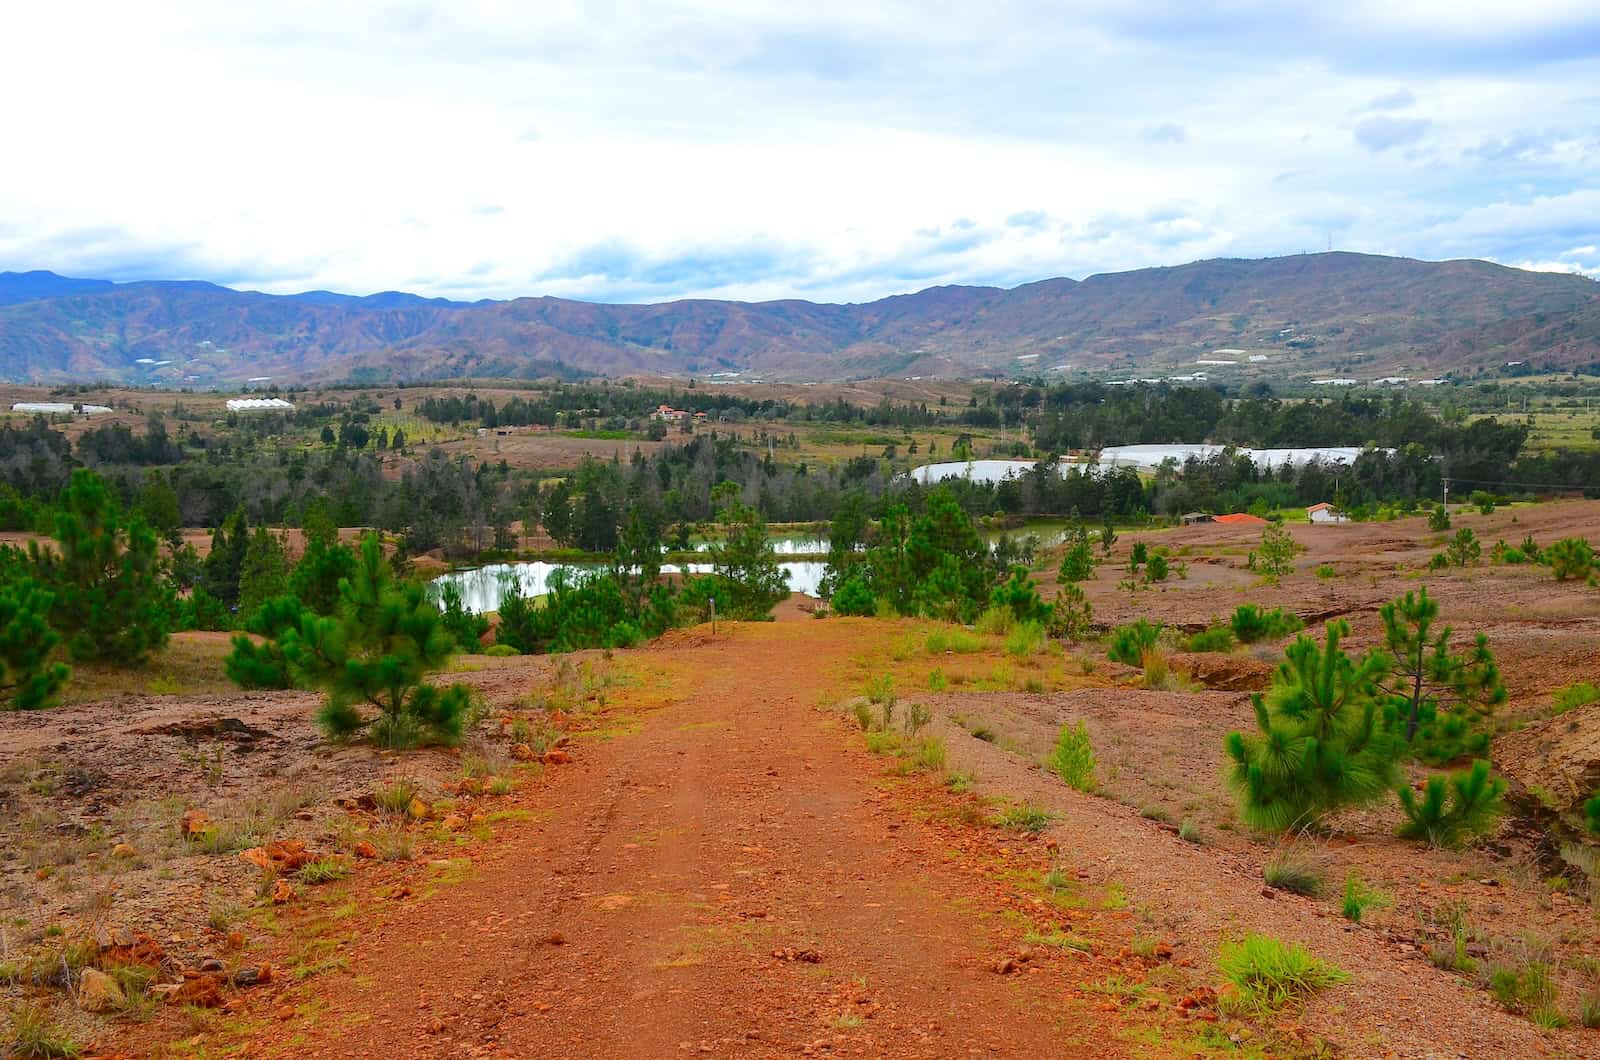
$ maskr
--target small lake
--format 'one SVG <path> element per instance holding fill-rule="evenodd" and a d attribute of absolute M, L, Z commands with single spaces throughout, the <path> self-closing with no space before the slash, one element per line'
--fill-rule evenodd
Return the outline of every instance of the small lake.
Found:
<path fill-rule="evenodd" d="M 585 573 L 605 569 L 598 565 L 560 564 L 536 561 L 494 565 L 442 575 L 431 583 L 434 599 L 445 584 L 453 583 L 460 589 L 464 605 L 469 611 L 480 613 L 498 610 L 508 581 L 515 580 L 524 596 L 533 597 L 546 595 L 555 572 L 563 568 L 579 578 Z M 790 591 L 819 598 L 821 581 L 826 565 L 819 561 L 785 561 L 780 564 L 787 576 Z M 694 564 L 685 565 L 666 564 L 661 567 L 662 573 L 711 573 L 711 564 Z"/>

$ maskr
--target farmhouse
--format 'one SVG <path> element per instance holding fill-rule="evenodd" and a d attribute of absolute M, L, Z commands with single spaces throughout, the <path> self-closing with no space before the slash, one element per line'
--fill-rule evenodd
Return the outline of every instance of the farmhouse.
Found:
<path fill-rule="evenodd" d="M 1307 520 L 1313 524 L 1334 523 L 1343 523 L 1348 521 L 1348 517 L 1328 502 L 1321 502 L 1306 508 Z"/>
<path fill-rule="evenodd" d="M 686 410 L 673 409 L 670 405 L 662 404 L 651 414 L 651 419 L 667 422 L 682 422 L 690 416 Z"/>

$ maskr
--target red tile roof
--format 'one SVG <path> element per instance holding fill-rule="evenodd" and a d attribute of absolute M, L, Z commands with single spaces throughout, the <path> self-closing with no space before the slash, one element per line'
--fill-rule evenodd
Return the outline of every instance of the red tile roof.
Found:
<path fill-rule="evenodd" d="M 1241 513 L 1233 514 L 1219 515 L 1215 517 L 1215 523 L 1230 525 L 1256 525 L 1263 526 L 1268 525 L 1268 521 L 1250 514 Z"/>

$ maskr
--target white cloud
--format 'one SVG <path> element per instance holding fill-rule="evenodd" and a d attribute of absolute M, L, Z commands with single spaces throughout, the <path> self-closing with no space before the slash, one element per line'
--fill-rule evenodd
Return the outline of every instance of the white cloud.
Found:
<path fill-rule="evenodd" d="M 0 206 L 0 266 L 131 277 L 176 273 L 276 291 L 405 289 L 463 297 L 527 294 L 662 298 L 685 294 L 862 299 L 937 282 L 1004 282 L 1163 264 L 1209 255 L 1282 253 L 1335 245 L 1434 256 L 1466 254 L 1545 262 L 1600 238 L 1592 204 L 1547 205 L 1587 191 L 1598 159 L 1593 124 L 1587 86 L 1600 81 L 1600 63 L 1562 51 L 1589 8 L 1571 3 L 1378 5 L 1294 13 L 1254 0 L 1211 11 L 1157 0 L 1082 4 L 1075 15 L 1023 0 L 943 7 L 895 2 L 506 3 L 66 3 L 18 7 L 0 38 L 0 93 L 9 100 Z M 1464 69 L 1417 48 L 1421 25 L 1449 40 Z"/>

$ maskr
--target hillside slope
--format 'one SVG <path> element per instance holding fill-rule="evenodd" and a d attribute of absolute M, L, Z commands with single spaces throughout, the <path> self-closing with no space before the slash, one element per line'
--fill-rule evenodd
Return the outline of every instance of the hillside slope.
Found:
<path fill-rule="evenodd" d="M 1522 271 L 1479 261 L 1429 262 L 1342 252 L 1255 260 L 1228 259 L 1028 284 L 1017 288 L 938 287 L 863 304 L 839 305 L 790 300 L 756 303 L 696 299 L 650 305 L 610 305 L 546 297 L 464 303 L 391 292 L 360 298 L 323 291 L 279 297 L 198 283 L 110 283 L 35 273 L 0 273 L 0 378 L 33 383 L 93 378 L 209 385 L 268 375 L 279 381 L 349 377 L 432 378 L 590 373 L 700 374 L 746 372 L 774 379 L 820 379 L 892 374 L 954 377 L 1036 371 L 1064 365 L 1154 370 L 1190 365 L 1222 348 L 1268 354 L 1284 374 L 1350 373 L 1432 375 L 1523 359 L 1565 367 L 1600 360 L 1600 284 L 1580 276 Z"/>

